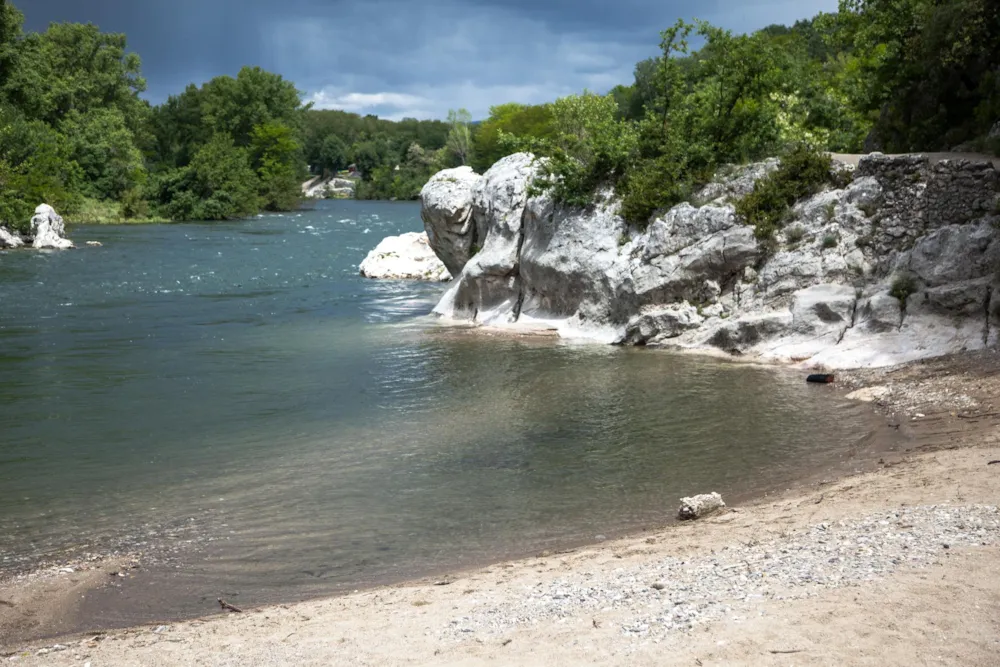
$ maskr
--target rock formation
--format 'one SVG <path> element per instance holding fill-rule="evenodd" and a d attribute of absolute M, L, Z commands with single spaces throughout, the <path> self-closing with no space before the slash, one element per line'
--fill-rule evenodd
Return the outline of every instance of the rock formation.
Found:
<path fill-rule="evenodd" d="M 327 198 L 346 199 L 355 197 L 356 181 L 351 179 L 335 177 L 331 178 L 315 177 L 303 184 L 303 196 L 309 199 L 323 199 Z"/>
<path fill-rule="evenodd" d="M 692 200 L 657 216 L 645 230 L 631 229 L 619 215 L 610 192 L 587 210 L 556 206 L 548 196 L 528 197 L 528 186 L 536 168 L 531 155 L 519 154 L 502 159 L 480 178 L 466 168 L 438 173 L 422 191 L 423 216 L 432 247 L 457 278 L 434 310 L 442 316 L 482 324 L 517 327 L 555 327 L 562 335 L 637 345 L 655 345 L 708 350 L 831 367 L 878 366 L 997 344 L 1000 322 L 1000 179 L 992 164 L 961 161 L 932 162 L 919 156 L 895 157 L 873 154 L 862 159 L 848 187 L 827 190 L 797 204 L 773 244 L 761 244 L 736 215 L 731 200 L 753 190 L 753 183 L 778 165 L 774 160 L 735 170 L 702 189 Z"/>
<path fill-rule="evenodd" d="M 469 166 L 441 171 L 432 177 L 422 193 L 422 207 L 421 212 L 431 247 L 452 274 L 457 275 L 473 255 L 477 240 L 485 236 L 485 228 L 479 236 L 472 220 L 473 188 L 481 179 Z"/>
<path fill-rule="evenodd" d="M 62 217 L 58 215 L 52 207 L 46 204 L 42 204 L 36 208 L 35 213 L 31 221 L 31 232 L 34 238 L 33 245 L 34 249 L 67 249 L 75 247 L 73 242 L 65 238 L 65 227 Z"/>
<path fill-rule="evenodd" d="M 377 279 L 420 280 L 444 282 L 451 279 L 451 275 L 429 246 L 426 234 L 411 232 L 400 236 L 388 237 L 372 250 L 360 266 L 360 274 L 365 277 Z"/>
<path fill-rule="evenodd" d="M 0 227 L 0 249 L 11 248 L 18 248 L 25 244 L 18 234 L 13 233 L 2 227 Z"/>

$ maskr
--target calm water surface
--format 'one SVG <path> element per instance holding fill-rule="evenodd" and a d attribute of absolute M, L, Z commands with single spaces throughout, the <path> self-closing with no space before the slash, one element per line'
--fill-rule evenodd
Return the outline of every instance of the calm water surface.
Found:
<path fill-rule="evenodd" d="M 681 495 L 716 490 L 731 496 L 777 488 L 807 471 L 841 462 L 869 428 L 867 411 L 836 398 L 826 387 L 806 387 L 801 374 L 649 351 L 481 336 L 442 327 L 426 316 L 443 286 L 369 281 L 357 277 L 357 263 L 386 235 L 422 229 L 416 204 L 323 202 L 313 211 L 233 223 L 74 228 L 77 244 L 96 239 L 104 245 L 63 253 L 0 253 L 0 569 L 10 570 L 51 558 L 136 544 L 163 557 L 135 586 L 99 604 L 105 622 L 200 613 L 222 592 L 248 604 L 333 592 L 588 540 L 667 521 Z"/>

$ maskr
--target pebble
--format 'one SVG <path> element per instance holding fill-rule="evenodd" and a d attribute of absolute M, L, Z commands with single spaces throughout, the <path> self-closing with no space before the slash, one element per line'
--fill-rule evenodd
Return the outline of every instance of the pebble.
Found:
<path fill-rule="evenodd" d="M 467 615 L 438 631 L 440 637 L 464 642 L 475 636 L 491 638 L 517 627 L 613 610 L 622 613 L 620 632 L 629 637 L 657 639 L 671 632 L 686 631 L 709 621 L 758 613 L 757 602 L 769 599 L 802 599 L 820 594 L 823 590 L 859 585 L 888 576 L 903 567 L 924 568 L 936 563 L 948 549 L 1000 543 L 1000 511 L 995 505 L 943 506 L 903 507 L 851 521 L 826 522 L 764 542 L 731 545 L 695 560 L 670 557 L 606 571 L 573 573 L 497 600 L 481 602 Z"/>

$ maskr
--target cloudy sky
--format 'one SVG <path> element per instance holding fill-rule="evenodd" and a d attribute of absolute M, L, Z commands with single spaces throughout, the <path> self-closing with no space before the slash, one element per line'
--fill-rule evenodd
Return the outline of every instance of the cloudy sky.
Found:
<path fill-rule="evenodd" d="M 467 107 L 475 118 L 485 118 L 491 105 L 512 101 L 534 104 L 586 89 L 603 92 L 619 83 L 631 83 L 633 64 L 657 52 L 658 32 L 680 18 L 701 18 L 740 32 L 836 10 L 836 0 L 45 0 L 13 0 L 26 15 L 27 29 L 40 30 L 53 21 L 94 22 L 106 31 L 127 32 L 130 47 L 142 56 L 144 73 L 149 83 L 148 98 L 156 104 L 191 82 L 200 83 L 220 74 L 234 75 L 242 65 L 258 65 L 288 77 L 318 108 L 336 108 L 388 117 L 444 118 L 449 108 Z"/>

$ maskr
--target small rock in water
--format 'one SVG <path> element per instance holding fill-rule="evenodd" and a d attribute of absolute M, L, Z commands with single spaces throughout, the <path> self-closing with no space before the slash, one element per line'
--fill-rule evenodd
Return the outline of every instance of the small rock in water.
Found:
<path fill-rule="evenodd" d="M 726 506 L 720 494 L 716 492 L 712 493 L 682 498 L 680 507 L 678 511 L 678 518 L 682 520 L 691 520 L 700 518 Z"/>

